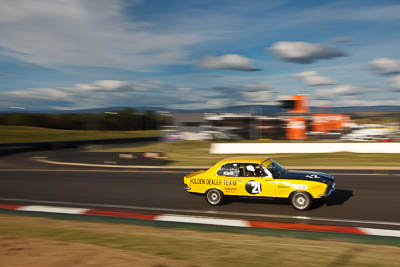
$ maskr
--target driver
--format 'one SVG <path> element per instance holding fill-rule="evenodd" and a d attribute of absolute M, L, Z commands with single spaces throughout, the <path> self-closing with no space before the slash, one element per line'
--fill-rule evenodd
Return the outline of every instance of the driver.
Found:
<path fill-rule="evenodd" d="M 263 173 L 260 165 L 256 165 L 255 169 L 255 173 L 257 177 L 259 177 L 263 176 L 262 173 Z"/>
<path fill-rule="evenodd" d="M 253 165 L 247 165 L 246 168 L 246 176 L 253 177 L 255 177 L 256 176 L 255 169 Z"/>

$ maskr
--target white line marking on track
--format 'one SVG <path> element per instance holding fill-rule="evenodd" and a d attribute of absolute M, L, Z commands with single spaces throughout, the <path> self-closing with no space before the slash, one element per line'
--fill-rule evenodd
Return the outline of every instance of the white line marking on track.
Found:
<path fill-rule="evenodd" d="M 31 158 L 34 160 L 38 162 L 50 164 L 61 165 L 77 166 L 88 167 L 96 167 L 113 168 L 117 168 L 140 169 L 185 169 L 192 170 L 203 169 L 207 169 L 211 166 L 199 166 L 195 167 L 191 166 L 153 166 L 131 165 L 118 165 L 100 164 L 82 163 L 62 162 L 43 159 L 37 159 Z M 359 176 L 368 175 L 392 175 L 383 173 L 381 174 L 372 173 L 374 174 L 354 173 L 333 173 L 331 174 L 338 175 L 361 175 Z M 304 169 L 308 169 L 310 168 L 304 167 Z M 296 169 L 303 169 L 300 167 Z M 317 168 L 314 169 L 318 169 L 318 166 Z"/>
<path fill-rule="evenodd" d="M 91 167 L 97 167 L 118 168 L 124 168 L 145 169 L 190 169 L 205 168 L 209 168 L 207 167 L 202 167 L 200 166 L 195 168 L 191 167 L 183 166 L 151 166 L 131 165 L 117 165 L 99 164 L 81 163 L 61 162 L 48 160 L 38 159 L 33 159 L 38 162 L 51 164 L 60 165 L 78 166 Z"/>
<path fill-rule="evenodd" d="M 208 217 L 196 216 L 174 215 L 170 214 L 163 214 L 165 215 L 160 215 L 155 218 L 156 221 L 176 222 L 187 223 L 207 224 L 214 225 L 228 226 L 243 227 L 250 227 L 249 222 L 243 220 L 229 219 L 212 218 Z"/>
<path fill-rule="evenodd" d="M 118 208 L 136 210 L 143 210 L 161 212 L 177 212 L 186 213 L 209 214 L 214 214 L 232 216 L 255 217 L 272 218 L 289 219 L 302 220 L 345 223 L 366 224 L 386 225 L 393 226 L 400 226 L 400 222 L 375 221 L 371 220 L 355 220 L 349 219 L 327 218 L 316 217 L 298 216 L 287 215 L 269 214 L 248 213 L 215 211 L 209 210 L 210 211 L 203 210 L 181 209 L 163 208 L 120 205 L 103 204 L 93 203 L 84 203 L 68 202 L 56 201 L 36 200 L 26 199 L 4 198 L 0 198 L 0 202 L 1 201 L 28 202 L 33 203 L 63 205 L 71 205 L 89 207 L 112 208 Z"/>
<path fill-rule="evenodd" d="M 364 231 L 369 235 L 381 236 L 385 236 L 400 237 L 400 231 L 396 230 L 381 229 L 365 228 L 358 228 Z"/>
<path fill-rule="evenodd" d="M 76 169 L 0 169 L 0 172 L 4 171 L 5 172 L 94 172 L 115 173 L 131 173 L 129 172 L 136 173 L 183 173 L 187 174 L 188 172 L 189 171 L 179 170 L 130 170 L 96 170 Z"/>
<path fill-rule="evenodd" d="M 159 168 L 155 168 L 154 170 L 134 169 L 125 169 L 124 171 L 121 166 L 121 170 L 102 170 L 94 169 L 96 170 L 90 169 L 91 170 L 83 169 L 0 169 L 0 172 L 4 171 L 5 172 L 62 172 L 92 172 L 117 173 L 126 172 L 147 173 L 180 173 L 187 174 L 190 172 L 187 170 L 174 170 L 167 167 L 165 171 Z M 400 176 L 400 174 L 385 174 L 375 173 L 371 174 L 355 173 L 330 173 L 336 176 L 343 176 L 341 175 L 348 176 Z M 196 170 L 194 167 L 192 170 Z"/>
<path fill-rule="evenodd" d="M 23 211 L 43 212 L 57 213 L 70 214 L 82 214 L 90 209 L 79 208 L 59 207 L 53 207 L 37 205 L 27 205 L 29 206 L 24 206 L 20 208 L 19 208 L 16 210 Z"/>

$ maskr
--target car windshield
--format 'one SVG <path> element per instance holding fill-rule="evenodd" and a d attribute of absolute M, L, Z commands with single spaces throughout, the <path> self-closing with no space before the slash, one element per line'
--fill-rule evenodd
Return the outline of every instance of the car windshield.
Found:
<path fill-rule="evenodd" d="M 274 161 L 270 161 L 272 162 L 267 166 L 266 166 L 269 171 L 270 171 L 274 178 L 280 177 L 285 171 L 285 169 L 278 163 Z"/>

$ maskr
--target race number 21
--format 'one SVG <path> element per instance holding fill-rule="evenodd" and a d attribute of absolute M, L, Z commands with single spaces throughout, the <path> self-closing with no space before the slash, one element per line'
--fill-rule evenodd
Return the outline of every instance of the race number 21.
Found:
<path fill-rule="evenodd" d="M 248 181 L 245 186 L 246 190 L 249 194 L 257 194 L 261 193 L 262 189 L 261 191 L 261 183 L 256 181 Z"/>

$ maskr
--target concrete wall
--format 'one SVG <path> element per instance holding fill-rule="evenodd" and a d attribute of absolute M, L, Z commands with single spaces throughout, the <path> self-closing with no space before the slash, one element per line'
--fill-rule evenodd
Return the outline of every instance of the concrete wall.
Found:
<path fill-rule="evenodd" d="M 217 154 L 268 154 L 291 153 L 326 153 L 343 152 L 366 153 L 400 153 L 400 143 L 396 142 L 375 142 L 371 143 L 366 143 L 213 143 L 210 148 L 210 153 Z"/>

